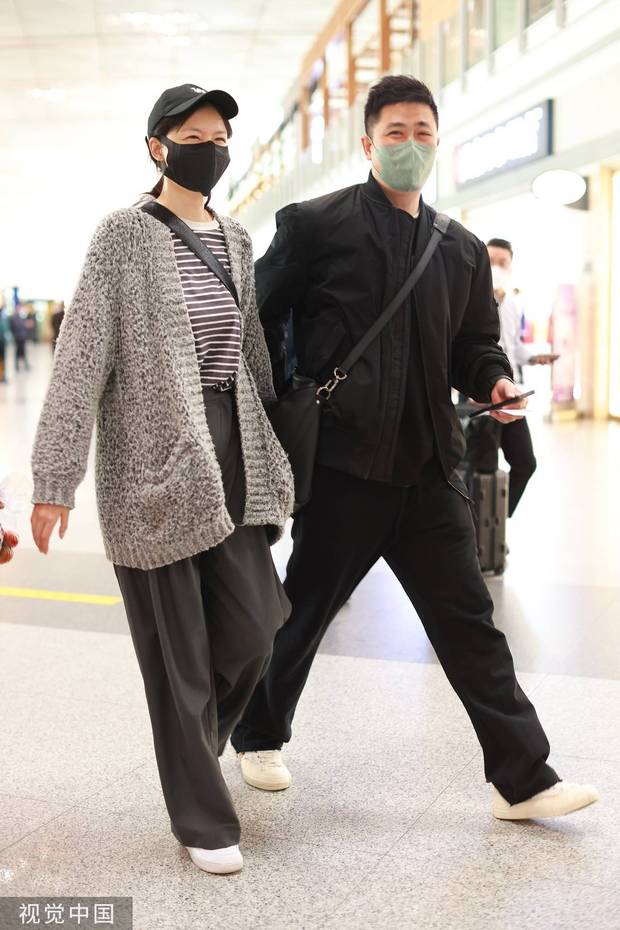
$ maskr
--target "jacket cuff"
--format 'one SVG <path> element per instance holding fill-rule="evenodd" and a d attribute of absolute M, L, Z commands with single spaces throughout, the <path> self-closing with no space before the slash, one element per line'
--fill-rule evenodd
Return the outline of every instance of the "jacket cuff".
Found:
<path fill-rule="evenodd" d="M 485 378 L 480 380 L 483 388 L 484 400 L 486 402 L 490 402 L 491 393 L 496 383 L 500 380 L 505 379 L 514 383 L 511 371 L 510 375 L 504 368 L 497 367 L 489 371 L 485 372 Z"/>
<path fill-rule="evenodd" d="M 32 499 L 32 504 L 48 504 L 66 507 L 73 510 L 75 506 L 75 488 L 57 479 L 38 477 L 34 476 L 34 487 Z"/>

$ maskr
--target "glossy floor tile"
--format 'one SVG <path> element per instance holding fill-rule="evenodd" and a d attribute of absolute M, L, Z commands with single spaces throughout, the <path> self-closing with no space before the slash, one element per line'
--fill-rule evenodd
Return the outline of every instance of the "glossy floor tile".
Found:
<path fill-rule="evenodd" d="M 620 510 L 620 429 L 617 424 L 579 423 L 554 426 L 531 419 L 539 468 L 509 529 L 510 560 L 504 577 L 487 579 L 496 607 L 496 623 L 507 633 L 522 686 L 534 702 L 552 744 L 551 762 L 564 779 L 596 783 L 603 800 L 581 813 L 556 821 L 514 824 L 494 820 L 490 814 L 491 790 L 484 780 L 481 752 L 467 716 L 448 684 L 413 609 L 383 562 L 378 563 L 331 625 L 299 705 L 286 758 L 294 777 L 291 790 L 268 795 L 244 785 L 235 753 L 228 746 L 221 764 L 242 823 L 245 869 L 239 876 L 217 877 L 198 872 L 172 835 L 159 784 L 142 683 L 121 601 L 100 605 L 7 596 L 5 588 L 119 596 L 113 570 L 104 558 L 97 522 L 92 470 L 80 489 L 65 542 L 54 541 L 49 557 L 39 556 L 28 537 L 28 513 L 22 515 L 23 543 L 14 562 L 0 570 L 0 895 L 133 895 L 136 930 L 249 930 L 523 930 L 618 930 L 620 926 L 620 735 L 620 539 L 610 517 Z M 0 388 L 0 472 L 25 471 L 51 359 L 43 346 L 33 354 L 34 369 Z M 286 537 L 273 551 L 283 574 L 291 543 Z"/>

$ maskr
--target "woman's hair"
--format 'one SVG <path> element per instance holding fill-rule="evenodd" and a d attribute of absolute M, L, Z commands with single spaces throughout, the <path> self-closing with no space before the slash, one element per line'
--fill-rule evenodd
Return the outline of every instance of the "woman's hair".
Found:
<path fill-rule="evenodd" d="M 187 120 L 191 114 L 205 104 L 199 102 L 195 107 L 179 115 L 164 117 L 156 126 L 151 136 L 160 139 L 165 136 L 170 132 L 182 126 Z M 150 158 L 162 175 L 149 193 L 156 198 L 160 196 L 163 186 L 163 172 L 165 169 L 165 163 L 157 160 L 153 157 L 149 145 L 148 149 Z M 229 120 L 222 116 L 228 139 L 232 136 L 232 128 Z M 206 202 L 209 202 L 210 196 Z"/>

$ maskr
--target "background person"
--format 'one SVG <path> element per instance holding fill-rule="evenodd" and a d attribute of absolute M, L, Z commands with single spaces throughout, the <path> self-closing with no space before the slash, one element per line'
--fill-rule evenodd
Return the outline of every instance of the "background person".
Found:
<path fill-rule="evenodd" d="M 65 306 L 64 302 L 60 302 L 55 308 L 51 316 L 52 342 L 52 351 L 55 352 L 56 347 L 59 336 L 60 330 L 65 314 Z"/>
<path fill-rule="evenodd" d="M 12 336 L 15 344 L 15 370 L 19 371 L 23 364 L 24 368 L 28 371 L 30 367 L 27 355 L 26 346 L 29 335 L 29 331 L 27 314 L 26 309 L 18 305 L 10 319 L 10 324 Z"/>
<path fill-rule="evenodd" d="M 0 305 L 0 383 L 7 383 L 6 372 L 6 349 L 7 339 L 10 329 L 5 308 Z"/>
<path fill-rule="evenodd" d="M 492 238 L 487 243 L 492 272 L 494 293 L 498 302 L 500 322 L 500 342 L 516 374 L 524 365 L 551 365 L 558 356 L 548 354 L 532 355 L 530 349 L 522 340 L 522 311 L 514 295 L 512 276 L 513 249 L 510 241 L 500 238 Z M 503 424 L 499 428 L 498 441 L 510 469 L 509 492 L 509 516 L 513 515 L 529 481 L 533 475 L 537 466 L 530 429 L 526 417 L 519 417 L 512 423 Z"/>

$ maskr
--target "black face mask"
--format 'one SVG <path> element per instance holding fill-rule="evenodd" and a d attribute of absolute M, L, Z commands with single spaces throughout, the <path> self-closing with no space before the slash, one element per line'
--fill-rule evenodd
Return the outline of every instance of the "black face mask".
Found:
<path fill-rule="evenodd" d="M 165 136 L 160 139 L 167 149 L 167 166 L 163 174 L 181 186 L 189 190 L 201 192 L 205 197 L 209 195 L 230 163 L 230 158 L 227 146 L 217 145 L 212 141 L 202 143 L 178 144 Z"/>

